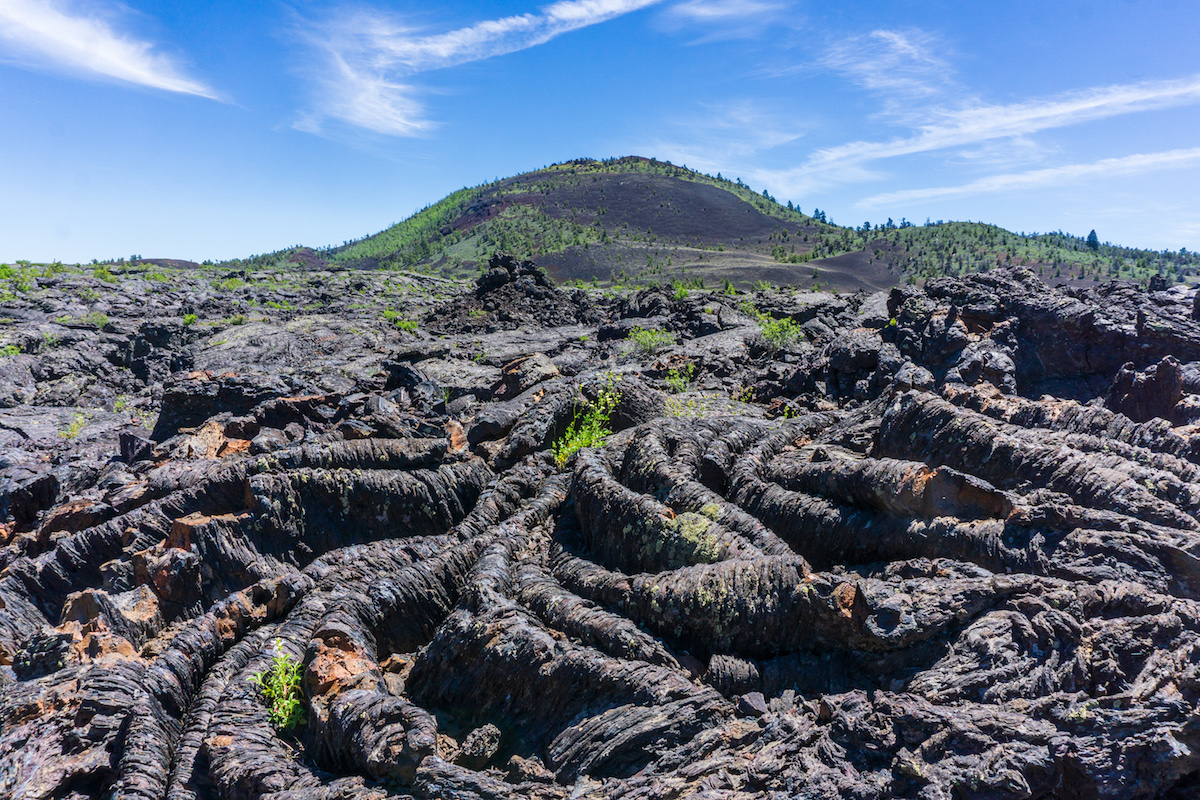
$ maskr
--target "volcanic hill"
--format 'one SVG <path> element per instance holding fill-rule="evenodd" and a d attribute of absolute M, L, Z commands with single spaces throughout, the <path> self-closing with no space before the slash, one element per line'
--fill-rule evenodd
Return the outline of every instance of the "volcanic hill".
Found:
<path fill-rule="evenodd" d="M 982 222 L 940 222 L 917 226 L 904 220 L 845 227 L 832 224 L 825 213 L 812 208 L 807 216 L 736 180 L 715 177 L 653 159 L 627 157 L 602 161 L 579 159 L 456 192 L 382 232 L 324 250 L 298 247 L 225 264 L 235 268 L 399 268 L 458 278 L 475 278 L 495 250 L 532 256 L 557 283 L 639 286 L 679 283 L 695 288 L 719 288 L 727 283 L 742 289 L 768 285 L 840 290 L 879 289 L 930 277 L 967 274 L 1005 266 L 1026 266 L 1048 281 L 1091 285 L 1105 279 L 1145 280 L 1159 274 L 1181 281 L 1200 267 L 1195 254 L 1132 249 L 1105 244 L 1090 249 L 1084 239 L 1060 233 L 1022 236 Z"/>

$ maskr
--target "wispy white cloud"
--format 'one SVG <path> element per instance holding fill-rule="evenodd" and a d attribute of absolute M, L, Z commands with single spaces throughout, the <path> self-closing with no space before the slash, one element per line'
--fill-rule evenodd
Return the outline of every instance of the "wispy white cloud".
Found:
<path fill-rule="evenodd" d="M 381 33 L 377 31 L 368 34 L 378 57 L 391 68 L 405 68 L 413 72 L 421 72 L 484 59 L 525 49 L 545 43 L 565 33 L 608 21 L 628 13 L 662 2 L 662 0 L 563 0 L 542 8 L 540 14 L 525 14 L 485 21 L 472 26 L 433 36 L 412 36 L 401 30 Z"/>
<path fill-rule="evenodd" d="M 88 75 L 102 77 L 163 90 L 219 99 L 214 90 L 185 74 L 172 58 L 155 50 L 154 45 L 119 33 L 93 9 L 72 11 L 62 0 L 0 0 L 0 41 L 13 59 L 26 64 L 48 65 Z"/>
<path fill-rule="evenodd" d="M 907 130 L 907 134 L 884 140 L 857 140 L 813 151 L 792 166 L 743 171 L 786 196 L 805 196 L 834 186 L 875 181 L 885 176 L 881 166 L 886 160 L 939 151 L 953 151 L 953 158 L 978 169 L 997 168 L 1046 160 L 1057 148 L 1036 135 L 1040 132 L 1124 115 L 1200 103 L 1200 74 L 1178 79 L 1095 87 L 1011 104 L 988 104 L 980 101 L 960 85 L 950 59 L 954 51 L 934 35 L 918 29 L 882 30 L 847 37 L 827 46 L 815 61 L 769 72 L 774 77 L 831 71 L 885 100 L 878 121 Z"/>
<path fill-rule="evenodd" d="M 913 29 L 901 31 L 878 30 L 844 39 L 829 46 L 819 62 L 822 67 L 838 72 L 869 91 L 885 93 L 890 102 L 909 101 L 915 98 L 927 98 L 938 94 L 952 85 L 953 68 L 939 52 L 946 49 L 935 36 L 925 31 Z"/>
<path fill-rule="evenodd" d="M 419 136 L 432 126 L 423 116 L 423 105 L 415 98 L 416 88 L 410 85 L 394 82 L 381 75 L 367 73 L 354 69 L 343 59 L 330 53 L 330 72 L 321 78 L 323 107 L 321 111 L 304 114 L 293 124 L 296 129 L 311 133 L 321 133 L 323 120 L 327 117 L 336 118 L 360 128 L 390 135 Z"/>
<path fill-rule="evenodd" d="M 976 168 L 986 168 L 1005 169 L 1017 167 L 1029 167 L 1044 161 L 1053 155 L 1061 152 L 1061 146 L 1043 142 L 1031 136 L 1017 136 L 988 141 L 958 149 L 954 154 L 953 162 L 960 165 L 969 165 Z"/>
<path fill-rule="evenodd" d="M 687 0 L 676 4 L 669 9 L 668 15 L 699 22 L 718 22 L 751 17 L 780 10 L 785 7 L 783 3 L 765 2 L 758 0 Z"/>
<path fill-rule="evenodd" d="M 1000 138 L 1028 135 L 1043 130 L 1083 123 L 1120 115 L 1190 104 L 1200 101 L 1200 75 L 1178 80 L 1160 81 L 1095 88 L 1049 98 L 1008 105 L 980 105 L 959 109 L 930 110 L 933 121 L 920 127 L 918 135 L 881 142 L 858 141 L 817 151 L 809 160 L 809 167 L 825 169 L 842 164 L 870 161 L 979 143 Z"/>
<path fill-rule="evenodd" d="M 782 149 L 800 138 L 801 133 L 820 124 L 813 120 L 799 117 L 811 111 L 772 114 L 766 125 L 762 119 L 745 120 L 749 123 L 741 133 L 746 142 L 738 142 L 726 128 L 726 115 L 713 115 L 686 127 L 687 133 L 678 143 L 659 143 L 655 152 L 689 157 L 688 163 L 710 165 L 717 169 L 738 171 L 755 185 L 764 185 L 782 196 L 802 197 L 836 184 L 866 182 L 884 177 L 869 157 L 837 159 L 826 166 L 822 149 L 804 159 L 786 158 Z M 832 72 L 843 76 L 861 88 L 885 97 L 885 118 L 892 124 L 900 123 L 910 128 L 928 119 L 928 115 L 915 115 L 914 110 L 963 92 L 954 83 L 954 70 L 944 56 L 949 50 L 934 35 L 916 28 L 899 31 L 877 30 L 864 35 L 849 36 L 824 46 L 818 59 L 762 71 L 761 77 L 782 78 L 798 74 L 817 75 Z M 764 130 L 786 135 L 767 137 L 759 135 Z M 792 166 L 768 167 L 768 163 L 788 162 Z"/>
<path fill-rule="evenodd" d="M 936 200 L 982 194 L 1062 185 L 1090 178 L 1136 175 L 1151 171 L 1172 168 L 1176 169 L 1200 166 L 1200 147 L 1104 159 L 1091 163 L 1066 165 L 1038 170 L 989 176 L 958 186 L 935 187 L 882 193 L 864 199 L 856 205 L 864 207 L 876 207 L 917 201 Z"/>
<path fill-rule="evenodd" d="M 1015 104 L 997 105 L 974 105 L 963 108 L 925 106 L 923 113 L 928 121 L 915 126 L 916 134 L 884 141 L 856 141 L 815 151 L 798 166 L 763 172 L 761 176 L 782 193 L 801 196 L 839 185 L 867 182 L 883 177 L 878 164 L 888 159 L 954 149 L 958 157 L 982 166 L 1011 162 L 1021 152 L 1028 158 L 1043 157 L 1048 148 L 1026 137 L 1039 132 L 1128 114 L 1200 103 L 1200 75 L 1181 79 L 1099 87 Z"/>
<path fill-rule="evenodd" d="M 675 139 L 654 138 L 638 142 L 624 142 L 617 148 L 649 154 L 705 172 L 729 171 L 736 164 L 754 163 L 764 153 L 797 141 L 806 134 L 808 128 L 789 115 L 749 100 L 731 103 L 704 105 L 702 114 L 675 119 L 672 126 L 688 134 Z"/>
<path fill-rule="evenodd" d="M 776 29 L 780 22 L 793 12 L 791 0 L 684 0 L 668 7 L 660 17 L 660 25 L 667 30 L 698 29 L 703 32 L 699 37 L 691 41 L 693 45 L 731 39 L 757 37 L 769 28 Z"/>
<path fill-rule="evenodd" d="M 560 0 L 532 13 L 509 16 L 434 35 L 423 35 L 388 15 L 367 12 L 342 16 L 336 21 L 308 31 L 308 40 L 327 55 L 327 69 L 318 79 L 318 110 L 302 118 L 296 126 L 304 130 L 319 131 L 323 119 L 336 119 L 384 135 L 417 136 L 433 128 L 418 97 L 419 90 L 405 80 L 417 74 L 511 53 L 543 44 L 563 34 L 608 21 L 664 1 L 660 0 Z"/>

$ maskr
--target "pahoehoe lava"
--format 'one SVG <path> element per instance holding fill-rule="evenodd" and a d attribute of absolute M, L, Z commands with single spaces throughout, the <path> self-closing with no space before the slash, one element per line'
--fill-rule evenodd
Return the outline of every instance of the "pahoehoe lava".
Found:
<path fill-rule="evenodd" d="M 36 798 L 646 798 L 1186 798 L 1200 792 L 1200 326 L 1192 289 L 1110 283 L 1087 289 L 1049 288 L 1028 270 L 1000 270 L 874 294 L 762 293 L 749 297 L 651 290 L 615 295 L 558 290 L 533 264 L 499 256 L 474 288 L 426 309 L 415 334 L 391 329 L 377 363 L 337 378 L 299 346 L 285 376 L 267 358 L 219 373 L 200 369 L 184 329 L 153 321 L 101 331 L 126 352 L 160 353 L 141 378 L 161 399 L 153 432 L 112 434 L 101 466 L 71 476 L 10 456 L 0 578 L 0 796 Z M 301 664 L 306 724 L 278 732 L 252 679 L 284 652 Z M 608 443 L 556 463 L 549 446 L 606 386 L 619 392 Z M 778 348 L 761 336 L 755 312 L 796 323 L 804 337 Z M 666 331 L 676 343 L 652 350 L 628 338 L 633 328 Z M 10 418 L 4 447 L 32 454 L 37 442 Z M 39 369 L 31 355 L 6 374 Z M 9 313 L 32 325 L 38 309 Z"/>

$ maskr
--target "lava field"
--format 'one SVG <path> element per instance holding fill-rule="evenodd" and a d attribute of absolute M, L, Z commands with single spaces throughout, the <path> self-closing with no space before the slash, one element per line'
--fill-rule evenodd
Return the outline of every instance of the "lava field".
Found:
<path fill-rule="evenodd" d="M 81 277 L 53 276 L 26 298 L 0 304 L 0 342 L 22 351 L 0 360 L 0 797 L 206 800 L 378 798 L 551 799 L 786 798 L 1186 798 L 1200 796 L 1200 299 L 1185 286 L 1052 288 L 1024 269 L 1001 270 L 872 293 L 561 290 L 533 264 L 499 256 L 475 285 L 411 282 L 403 327 L 347 299 L 380 291 L 385 273 L 329 273 L 297 289 L 269 288 L 265 276 L 243 275 L 237 294 L 192 281 L 154 289 L 124 280 L 96 324 L 56 324 Z M 286 662 L 298 665 L 299 725 L 281 726 L 268 710 L 260 677 Z M 607 442 L 557 460 L 552 446 L 604 397 L 612 400 Z M 254 291 L 280 308 L 324 297 L 321 307 L 205 328 L 179 318 L 217 318 Z M 795 336 L 772 339 L 763 327 L 782 320 Z"/>

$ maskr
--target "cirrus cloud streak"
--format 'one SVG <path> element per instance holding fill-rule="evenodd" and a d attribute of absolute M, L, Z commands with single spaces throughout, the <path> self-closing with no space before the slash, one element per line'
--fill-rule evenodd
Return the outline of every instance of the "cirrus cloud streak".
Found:
<path fill-rule="evenodd" d="M 221 99 L 214 90 L 185 74 L 170 57 L 156 51 L 152 44 L 118 33 L 108 22 L 93 14 L 67 12 L 63 3 L 52 0 L 0 0 L 0 42 L 7 43 L 10 57 L 19 62 L 36 66 L 48 65 L 87 75 L 101 77 L 166 91 L 195 95 L 211 99 Z"/>
<path fill-rule="evenodd" d="M 1155 170 L 1186 168 L 1200 166 L 1200 147 L 1104 159 L 1091 163 L 1066 165 L 1038 170 L 989 176 L 958 186 L 937 187 L 881 193 L 863 199 L 856 205 L 867 208 L 917 201 L 937 200 L 983 194 L 1055 186 L 1090 178 L 1136 175 Z"/>
<path fill-rule="evenodd" d="M 320 132 L 323 119 L 338 120 L 376 133 L 394 136 L 419 136 L 435 127 L 425 116 L 418 89 L 406 80 L 414 75 L 512 53 L 543 44 L 563 34 L 608 21 L 664 1 L 660 0 L 560 0 L 535 12 L 488 20 L 440 34 L 421 35 L 392 16 L 372 11 L 340 17 L 338 21 L 309 29 L 305 38 L 326 56 L 326 70 L 316 77 L 318 109 L 302 117 L 295 127 L 311 132 Z"/>
<path fill-rule="evenodd" d="M 1191 104 L 1200 101 L 1200 74 L 1183 79 L 1101 87 L 1018 104 L 981 106 L 931 111 L 934 120 L 920 127 L 919 135 L 882 142 L 858 141 L 816 151 L 806 165 L 812 169 L 827 169 L 838 165 L 871 161 L 974 144 L 995 139 L 1022 136 L 1045 130 L 1127 114 Z"/>

